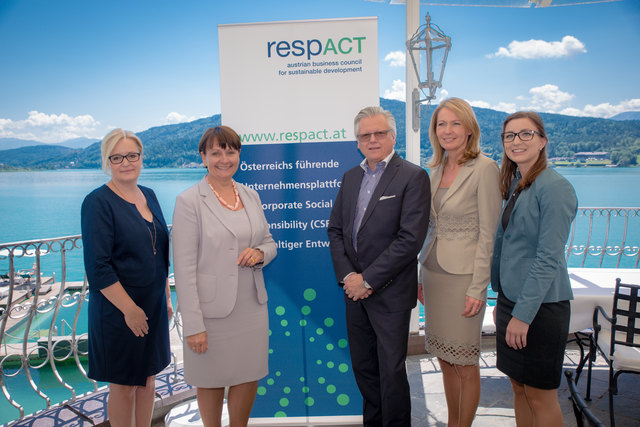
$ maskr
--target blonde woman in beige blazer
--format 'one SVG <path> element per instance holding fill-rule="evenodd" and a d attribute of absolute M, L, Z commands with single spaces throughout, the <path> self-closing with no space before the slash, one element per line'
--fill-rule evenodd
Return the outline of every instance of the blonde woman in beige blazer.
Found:
<path fill-rule="evenodd" d="M 429 231 L 419 258 L 421 266 L 421 281 L 418 294 L 425 307 L 425 331 L 427 352 L 437 356 L 441 367 L 448 410 L 448 426 L 470 426 L 474 418 L 480 395 L 479 361 L 481 330 L 485 310 L 486 290 L 489 283 L 494 236 L 501 208 L 501 198 L 499 186 L 499 170 L 496 162 L 481 154 L 479 146 L 480 129 L 469 103 L 457 98 L 450 98 L 440 103 L 432 116 L 430 127 L 430 138 L 434 153 L 430 166 L 431 192 L 432 198 Z"/>
<path fill-rule="evenodd" d="M 175 279 L 179 311 L 182 317 L 184 336 L 184 366 L 185 382 L 196 387 L 199 411 L 205 426 L 220 425 L 225 388 L 229 386 L 228 408 L 231 425 L 246 426 L 257 391 L 258 380 L 268 374 L 268 323 L 267 296 L 262 268 L 276 257 L 276 245 L 270 233 L 257 192 L 231 179 L 239 167 L 240 138 L 230 127 L 220 126 L 206 130 L 200 142 L 199 150 L 208 173 L 201 181 L 178 196 L 173 217 L 172 239 Z"/>

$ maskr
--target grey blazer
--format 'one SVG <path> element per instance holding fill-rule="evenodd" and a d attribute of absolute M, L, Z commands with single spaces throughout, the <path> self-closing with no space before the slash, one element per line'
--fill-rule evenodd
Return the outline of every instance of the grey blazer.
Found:
<path fill-rule="evenodd" d="M 178 299 L 178 309 L 182 315 L 184 335 L 188 336 L 205 331 L 203 318 L 220 318 L 228 316 L 235 306 L 238 286 L 238 268 L 236 262 L 240 252 L 245 249 L 238 247 L 237 238 L 225 222 L 224 209 L 218 201 L 204 178 L 200 182 L 183 192 L 177 197 L 173 217 L 172 242 L 176 291 Z M 272 261 L 276 255 L 276 245 L 270 233 L 257 192 L 241 184 L 237 184 L 237 188 L 250 222 L 251 230 L 250 246 L 264 251 L 264 263 L 252 270 L 258 301 L 263 304 L 267 302 L 267 294 L 261 267 Z"/>
<path fill-rule="evenodd" d="M 501 211 L 501 196 L 499 188 L 499 170 L 496 162 L 481 154 L 476 158 L 468 161 L 462 166 L 453 182 L 442 199 L 439 211 L 436 213 L 432 202 L 428 233 L 419 258 L 420 263 L 424 264 L 437 238 L 436 253 L 438 264 L 450 274 L 472 274 L 472 279 L 465 295 L 481 300 L 486 299 L 486 289 L 490 280 L 491 259 L 493 251 L 495 231 Z M 431 169 L 431 196 L 435 195 L 441 181 L 443 164 Z"/>

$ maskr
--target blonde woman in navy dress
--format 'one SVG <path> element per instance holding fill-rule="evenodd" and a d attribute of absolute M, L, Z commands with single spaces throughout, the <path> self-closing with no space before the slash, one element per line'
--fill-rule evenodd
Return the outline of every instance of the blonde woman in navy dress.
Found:
<path fill-rule="evenodd" d="M 561 378 L 565 347 L 569 330 L 570 301 L 573 297 L 565 259 L 565 246 L 573 219 L 577 210 L 577 197 L 570 183 L 547 165 L 547 138 L 542 119 L 535 112 L 517 112 L 507 117 L 503 125 L 502 139 L 504 151 L 501 172 L 501 184 L 502 198 L 507 202 L 497 228 L 491 274 L 491 287 L 499 294 L 495 311 L 497 358 L 497 368 L 510 377 L 513 391 L 516 422 L 518 426 L 563 426 L 563 419 L 557 393 Z"/>
<path fill-rule="evenodd" d="M 173 217 L 173 250 L 178 309 L 182 317 L 184 332 L 184 366 L 185 382 L 197 388 L 197 398 L 200 415 L 205 426 L 220 426 L 225 387 L 229 387 L 228 396 L 228 412 L 232 426 L 246 426 L 256 396 L 258 380 L 268 375 L 268 323 L 267 296 L 262 268 L 276 257 L 276 245 L 271 235 L 257 192 L 231 179 L 239 167 L 241 144 L 238 134 L 226 125 L 206 130 L 199 144 L 200 155 L 208 173 L 201 181 L 178 196 Z"/>
<path fill-rule="evenodd" d="M 169 262 L 169 234 L 157 198 L 152 190 L 137 184 L 143 161 L 143 148 L 140 139 L 131 132 L 117 129 L 105 136 L 101 146 L 103 171 L 111 175 L 111 180 L 86 196 L 82 205 L 81 220 L 85 269 L 89 285 L 89 363 L 88 376 L 93 379 L 110 383 L 107 412 L 110 424 L 115 427 L 135 425 L 150 426 L 155 396 L 155 376 L 169 364 L 170 356 L 168 321 L 173 312 L 167 278 Z"/>

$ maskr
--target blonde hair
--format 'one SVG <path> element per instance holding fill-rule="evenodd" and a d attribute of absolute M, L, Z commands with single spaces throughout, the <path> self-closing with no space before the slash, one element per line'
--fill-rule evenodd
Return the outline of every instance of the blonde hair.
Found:
<path fill-rule="evenodd" d="M 449 98 L 442 101 L 433 113 L 431 119 L 429 130 L 429 137 L 433 150 L 433 155 L 428 166 L 433 167 L 440 165 L 443 161 L 445 151 L 440 144 L 436 131 L 438 118 L 438 114 L 443 108 L 447 108 L 454 112 L 466 129 L 471 132 L 466 144 L 462 158 L 457 163 L 463 164 L 472 159 L 476 158 L 480 153 L 480 128 L 472 108 L 467 102 L 459 98 Z"/>
<path fill-rule="evenodd" d="M 102 168 L 106 174 L 110 175 L 109 163 L 109 157 L 117 143 L 124 139 L 129 139 L 134 141 L 138 147 L 142 156 L 143 150 L 143 146 L 139 137 L 132 132 L 118 128 L 113 130 L 108 134 L 105 137 L 102 141 L 101 146 Z"/>

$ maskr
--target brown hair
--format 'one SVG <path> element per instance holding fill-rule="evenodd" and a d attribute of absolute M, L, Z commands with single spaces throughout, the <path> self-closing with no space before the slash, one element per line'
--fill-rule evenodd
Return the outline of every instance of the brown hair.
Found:
<path fill-rule="evenodd" d="M 503 200 L 508 200 L 510 195 L 510 188 L 514 178 L 516 178 L 517 164 L 507 156 L 503 145 L 503 155 L 500 173 L 500 188 Z M 539 152 L 539 157 L 526 174 L 519 182 L 514 193 L 519 193 L 530 186 L 540 174 L 544 170 L 548 168 L 547 158 L 546 143 Z M 518 111 L 508 116 L 503 123 L 502 130 L 504 132 L 507 124 L 514 119 L 527 118 L 533 122 L 537 130 L 541 135 L 541 137 L 546 138 L 546 133 L 542 119 L 536 112 L 530 111 Z"/>
<path fill-rule="evenodd" d="M 239 136 L 232 128 L 222 125 L 207 129 L 202 136 L 199 145 L 198 151 L 206 154 L 206 150 L 213 147 L 217 143 L 222 149 L 226 149 L 228 147 L 235 150 L 240 151 L 241 147 L 241 141 Z"/>
<path fill-rule="evenodd" d="M 433 167 L 440 165 L 444 157 L 444 150 L 440 144 L 436 131 L 438 113 L 444 108 L 452 110 L 462 123 L 466 129 L 472 132 L 467 141 L 463 155 L 457 163 L 463 164 L 472 159 L 476 158 L 480 153 L 480 128 L 472 108 L 467 102 L 459 98 L 448 98 L 441 102 L 432 114 L 429 130 L 429 137 L 433 150 L 433 155 L 428 166 Z"/>

